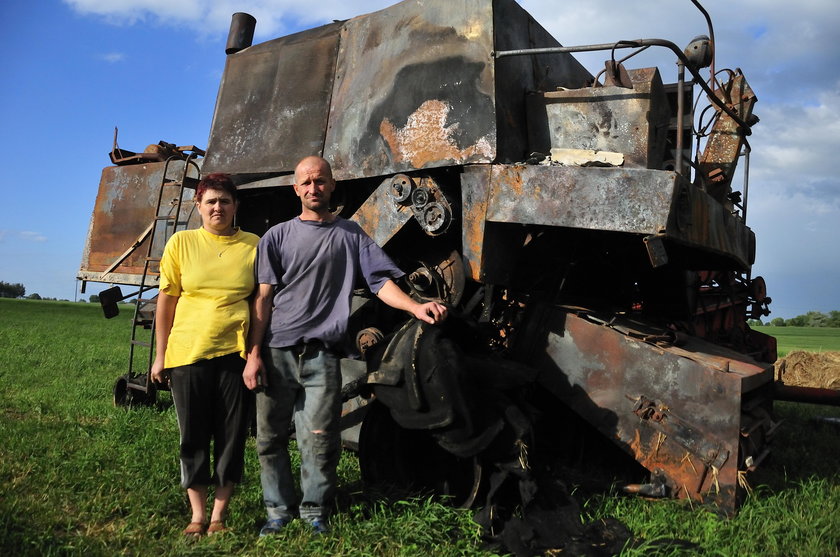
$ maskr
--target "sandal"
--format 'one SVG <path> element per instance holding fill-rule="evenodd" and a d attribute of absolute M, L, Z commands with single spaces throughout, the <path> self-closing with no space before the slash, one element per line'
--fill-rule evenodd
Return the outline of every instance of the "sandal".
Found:
<path fill-rule="evenodd" d="M 207 535 L 218 534 L 227 532 L 230 530 L 225 525 L 224 520 L 218 520 L 216 521 L 211 521 L 206 531 Z"/>
<path fill-rule="evenodd" d="M 206 530 L 206 525 L 201 522 L 192 522 L 181 532 L 185 537 L 192 538 L 198 538 L 205 534 Z"/>

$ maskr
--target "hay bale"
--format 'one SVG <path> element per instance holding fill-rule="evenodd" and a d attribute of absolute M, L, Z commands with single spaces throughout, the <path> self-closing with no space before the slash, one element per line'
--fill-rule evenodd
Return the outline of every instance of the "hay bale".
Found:
<path fill-rule="evenodd" d="M 786 385 L 821 388 L 840 390 L 840 352 L 835 351 L 819 352 L 793 351 L 776 362 L 776 377 Z"/>

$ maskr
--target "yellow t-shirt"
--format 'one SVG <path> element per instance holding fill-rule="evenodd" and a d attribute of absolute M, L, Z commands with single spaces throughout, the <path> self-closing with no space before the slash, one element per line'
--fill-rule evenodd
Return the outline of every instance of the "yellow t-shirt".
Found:
<path fill-rule="evenodd" d="M 160 265 L 160 292 L 179 297 L 165 355 L 165 367 L 169 368 L 191 364 L 197 361 L 239 352 L 244 359 L 250 314 L 248 299 L 255 287 L 254 264 L 258 236 L 239 230 L 229 236 L 218 236 L 200 228 L 193 230 L 181 231 L 174 234 L 166 244 Z"/>

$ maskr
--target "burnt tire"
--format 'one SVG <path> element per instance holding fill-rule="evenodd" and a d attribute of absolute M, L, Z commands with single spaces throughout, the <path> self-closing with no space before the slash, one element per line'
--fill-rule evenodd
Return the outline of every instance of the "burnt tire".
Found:
<path fill-rule="evenodd" d="M 445 499 L 447 503 L 462 508 L 468 508 L 472 506 L 482 485 L 482 468 L 478 457 L 460 458 L 442 449 L 428 431 L 403 429 L 394 421 L 387 407 L 375 401 L 370 406 L 361 428 L 359 440 L 359 461 L 362 480 L 367 489 L 399 498 L 411 493 L 431 493 Z"/>

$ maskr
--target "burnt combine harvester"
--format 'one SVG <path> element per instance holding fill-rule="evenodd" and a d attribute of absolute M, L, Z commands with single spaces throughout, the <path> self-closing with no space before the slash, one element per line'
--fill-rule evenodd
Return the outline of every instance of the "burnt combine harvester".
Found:
<path fill-rule="evenodd" d="M 253 45 L 254 19 L 235 13 L 206 155 L 194 146 L 157 145 L 140 154 L 113 149 L 113 166 L 104 169 L 80 279 L 134 286 L 139 292 L 129 371 L 115 386 L 116 403 L 154 400 L 154 387 L 148 383 L 153 319 L 157 264 L 165 240 L 173 231 L 199 224 L 191 209 L 192 189 L 201 173 L 226 172 L 233 176 L 242 194 L 237 225 L 258 234 L 300 212 L 292 187 L 294 165 L 305 155 L 319 154 L 331 161 L 337 183 L 335 212 L 360 224 L 408 274 L 403 286 L 419 298 L 444 300 L 453 310 L 442 327 L 425 326 L 383 306 L 367 292 L 357 291 L 351 325 L 363 360 L 343 359 L 347 401 L 348 443 L 357 448 L 365 481 L 432 488 L 471 505 L 495 469 L 546 467 L 580 449 L 575 439 L 583 429 L 634 459 L 643 475 L 628 491 L 708 502 L 733 513 L 751 471 L 766 457 L 772 430 L 774 340 L 749 329 L 746 319 L 770 313 L 763 280 L 750 277 L 756 239 L 745 223 L 747 184 L 733 193 L 737 162 L 747 156 L 754 95 L 740 71 L 715 71 L 712 42 L 699 36 L 684 50 L 664 40 L 638 40 L 564 48 L 513 0 L 408 0 L 381 11 Z M 657 68 L 626 69 L 633 53 L 649 48 L 668 49 L 676 63 L 676 76 L 662 76 Z M 604 50 L 606 69 L 594 77 L 570 53 Z M 126 297 L 113 288 L 103 294 L 103 304 Z M 708 109 L 695 108 L 695 98 L 708 99 Z M 707 123 L 694 133 L 695 114 Z"/>

